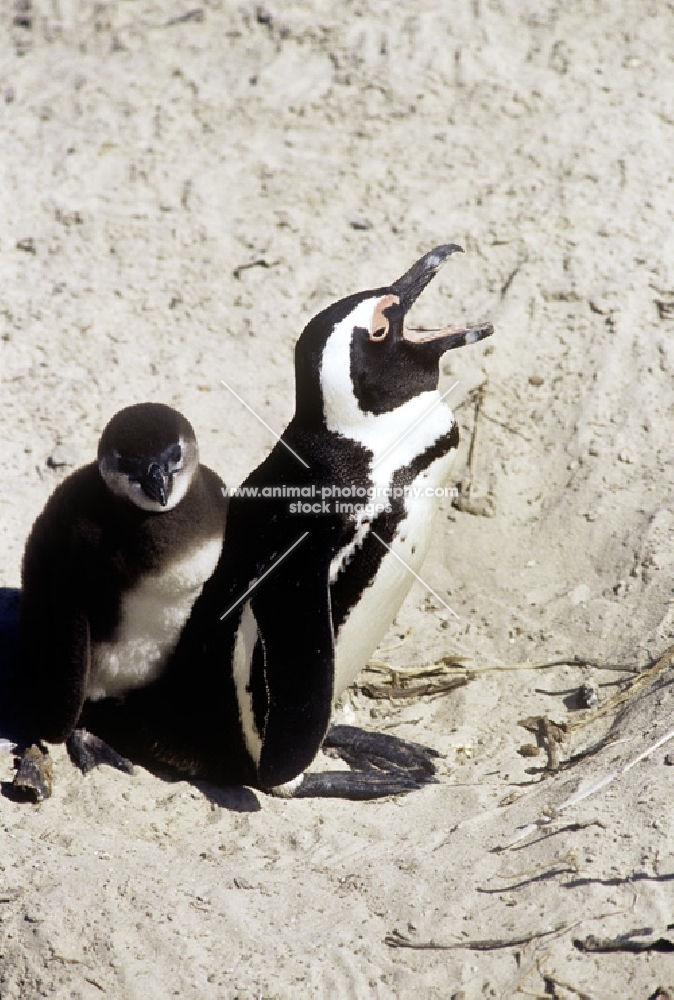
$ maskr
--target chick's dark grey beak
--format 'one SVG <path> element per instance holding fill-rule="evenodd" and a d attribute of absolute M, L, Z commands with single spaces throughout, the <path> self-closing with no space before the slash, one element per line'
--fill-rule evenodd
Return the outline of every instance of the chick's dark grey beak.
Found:
<path fill-rule="evenodd" d="M 439 246 L 427 253 L 414 264 L 407 272 L 391 285 L 391 289 L 399 298 L 404 311 L 408 311 L 448 258 L 455 252 L 464 252 L 462 247 L 452 244 Z"/>
<path fill-rule="evenodd" d="M 140 483 L 144 493 L 152 500 L 159 503 L 164 507 L 167 505 L 172 485 L 170 478 L 164 472 L 158 463 L 154 462 L 148 466 L 147 470 L 140 478 Z"/>

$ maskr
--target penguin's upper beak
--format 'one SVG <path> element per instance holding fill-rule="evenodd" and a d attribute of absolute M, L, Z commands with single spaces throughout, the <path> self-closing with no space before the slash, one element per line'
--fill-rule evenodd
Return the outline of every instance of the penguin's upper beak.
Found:
<path fill-rule="evenodd" d="M 391 286 L 391 290 L 397 295 L 406 314 L 448 258 L 455 252 L 463 252 L 463 248 L 453 243 L 437 247 L 423 256 L 402 276 Z M 493 334 L 493 325 L 487 322 L 468 327 L 449 327 L 435 330 L 403 328 L 403 339 L 412 344 L 434 344 L 435 350 L 439 353 L 479 341 Z"/>
<path fill-rule="evenodd" d="M 167 505 L 172 485 L 171 479 L 164 472 L 160 465 L 156 462 L 152 462 L 139 480 L 144 493 L 151 499 L 159 503 L 164 507 Z"/>

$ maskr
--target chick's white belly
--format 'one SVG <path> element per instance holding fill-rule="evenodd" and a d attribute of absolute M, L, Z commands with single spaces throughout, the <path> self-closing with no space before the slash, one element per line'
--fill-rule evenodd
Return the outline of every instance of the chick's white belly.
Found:
<path fill-rule="evenodd" d="M 164 571 L 144 577 L 135 587 L 122 597 L 119 624 L 112 640 L 95 644 L 92 650 L 91 672 L 86 696 L 92 701 L 119 696 L 132 689 L 146 685 L 159 676 L 168 657 L 175 647 L 185 624 L 206 580 L 212 575 L 220 554 L 222 543 L 221 538 L 215 538 L 188 557 L 170 565 Z"/>
<path fill-rule="evenodd" d="M 407 516 L 398 526 L 396 534 L 390 545 L 393 553 L 386 550 L 375 576 L 343 623 L 336 637 L 335 660 L 335 699 L 339 696 L 356 678 L 373 654 L 399 610 L 415 579 L 412 572 L 419 573 L 431 543 L 434 519 L 439 505 L 439 497 L 420 495 L 415 499 L 413 494 L 406 499 Z M 435 462 L 412 483 L 412 489 L 432 490 L 445 485 L 453 459 L 453 452 Z"/>

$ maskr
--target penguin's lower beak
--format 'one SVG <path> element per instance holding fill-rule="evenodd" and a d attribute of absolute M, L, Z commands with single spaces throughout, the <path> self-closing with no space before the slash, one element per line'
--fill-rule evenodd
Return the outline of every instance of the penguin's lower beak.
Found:
<path fill-rule="evenodd" d="M 451 244 L 437 247 L 423 256 L 400 278 L 390 287 L 398 297 L 406 314 L 419 296 L 449 257 L 456 252 L 463 252 L 463 248 L 457 245 Z M 409 343 L 417 345 L 433 345 L 437 354 L 469 344 L 474 343 L 492 335 L 494 331 L 492 323 L 483 323 L 469 327 L 451 327 L 440 329 L 403 329 L 402 338 Z"/>
<path fill-rule="evenodd" d="M 145 473 L 139 480 L 143 491 L 150 499 L 161 504 L 162 508 L 167 505 L 172 485 L 170 478 L 164 472 L 159 464 L 155 462 L 150 464 Z"/>
<path fill-rule="evenodd" d="M 474 326 L 464 327 L 449 327 L 437 330 L 403 328 L 403 339 L 409 343 L 418 345 L 435 344 L 439 353 L 477 342 L 492 335 L 494 331 L 493 324 L 486 322 Z"/>

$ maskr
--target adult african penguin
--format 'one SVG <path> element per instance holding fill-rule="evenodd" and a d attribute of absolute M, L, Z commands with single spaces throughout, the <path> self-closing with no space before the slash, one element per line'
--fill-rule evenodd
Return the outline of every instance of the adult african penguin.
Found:
<path fill-rule="evenodd" d="M 86 705 L 108 698 L 121 705 L 128 693 L 152 683 L 161 675 L 206 580 L 212 575 L 221 553 L 228 504 L 220 477 L 200 463 L 195 432 L 183 415 L 167 405 L 142 402 L 119 411 L 107 424 L 100 439 L 97 461 L 75 471 L 56 488 L 29 534 L 23 558 L 20 615 L 21 662 L 26 698 L 38 738 L 54 743 L 66 740 L 84 770 L 96 762 L 99 748 L 105 761 L 123 767 L 123 759 L 105 752 L 97 739 L 82 728 Z"/>
<path fill-rule="evenodd" d="M 224 547 L 219 564 L 196 603 L 167 670 L 157 684 L 128 699 L 137 720 L 132 729 L 151 758 L 220 783 L 244 783 L 286 795 L 320 794 L 365 798 L 414 788 L 434 771 L 422 749 L 388 737 L 329 726 L 334 701 L 361 671 L 396 615 L 424 559 L 431 540 L 436 487 L 446 483 L 459 434 L 453 415 L 438 393 L 439 361 L 445 351 L 481 340 L 494 332 L 491 324 L 429 331 L 407 330 L 404 320 L 412 304 L 457 246 L 445 244 L 426 254 L 394 284 L 349 296 L 325 309 L 308 323 L 295 346 L 296 406 L 293 418 L 271 453 L 231 498 Z M 336 747 L 346 760 L 363 762 L 360 771 L 304 775 L 322 745 Z M 350 509 L 344 498 L 353 487 L 372 496 L 373 505 Z M 370 767 L 373 758 L 390 762 L 389 770 Z"/>

